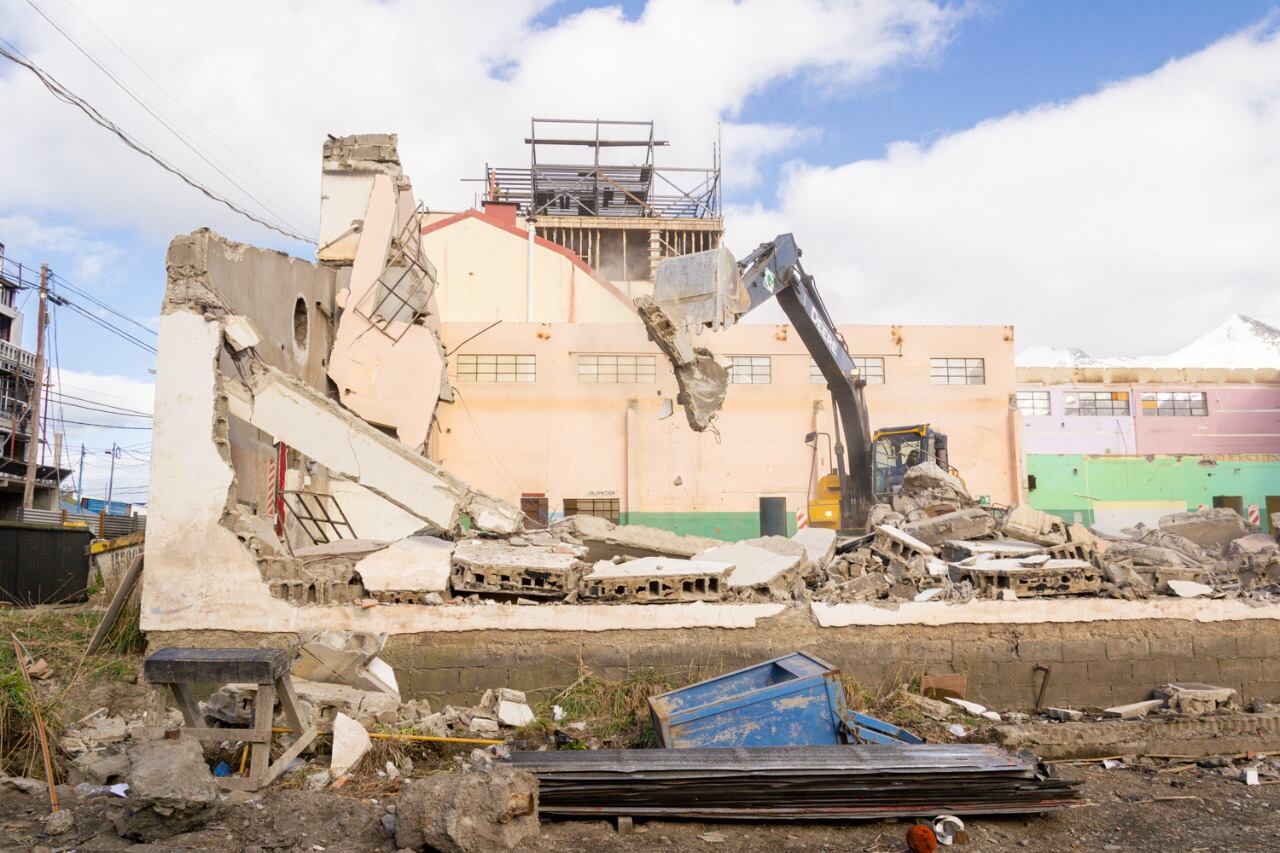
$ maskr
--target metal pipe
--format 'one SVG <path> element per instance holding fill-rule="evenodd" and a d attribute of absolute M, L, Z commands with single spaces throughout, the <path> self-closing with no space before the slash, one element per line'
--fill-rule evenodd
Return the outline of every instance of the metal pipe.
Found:
<path fill-rule="evenodd" d="M 533 220 L 527 217 L 526 221 L 527 229 L 527 279 L 526 302 L 526 322 L 533 322 L 533 305 L 534 283 L 533 265 L 536 230 Z"/>

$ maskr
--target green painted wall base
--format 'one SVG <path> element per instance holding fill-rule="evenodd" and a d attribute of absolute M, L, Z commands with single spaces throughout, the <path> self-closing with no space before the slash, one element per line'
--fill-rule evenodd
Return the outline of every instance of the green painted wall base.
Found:
<path fill-rule="evenodd" d="M 1027 456 L 1027 474 L 1035 479 L 1035 488 L 1028 493 L 1032 507 L 1060 516 L 1069 522 L 1075 521 L 1077 512 L 1083 524 L 1093 524 L 1097 514 L 1105 511 L 1105 504 L 1153 502 L 1177 503 L 1187 510 L 1194 510 L 1202 504 L 1211 507 L 1215 496 L 1241 497 L 1245 507 L 1255 503 L 1259 508 L 1263 529 L 1270 530 L 1266 497 L 1280 495 L 1280 458 L 1250 458 L 1183 456 L 1099 456 L 1032 454 Z"/>
<path fill-rule="evenodd" d="M 756 512 L 627 512 L 620 515 L 620 523 L 653 527 L 687 535 L 694 535 L 731 541 L 760 537 L 760 516 Z M 787 515 L 788 535 L 794 535 L 796 528 L 795 515 L 790 511 Z"/>

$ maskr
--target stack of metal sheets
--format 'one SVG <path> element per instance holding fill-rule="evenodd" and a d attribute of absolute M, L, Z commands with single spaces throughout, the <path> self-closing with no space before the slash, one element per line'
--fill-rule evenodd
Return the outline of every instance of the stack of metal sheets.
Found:
<path fill-rule="evenodd" d="M 1078 783 L 1055 778 L 1034 758 L 984 744 L 929 744 L 910 746 L 871 745 L 732 749 L 682 749 L 521 752 L 510 755 L 511 764 L 536 775 L 540 783 L 539 806 L 541 815 L 581 816 L 600 815 L 684 817 L 694 819 L 837 819 L 972 814 L 1043 812 L 1080 804 Z"/>

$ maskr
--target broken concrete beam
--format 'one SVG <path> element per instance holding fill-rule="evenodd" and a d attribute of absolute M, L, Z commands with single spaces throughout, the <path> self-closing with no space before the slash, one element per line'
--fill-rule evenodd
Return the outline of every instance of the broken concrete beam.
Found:
<path fill-rule="evenodd" d="M 641 295 L 633 301 L 649 337 L 670 361 L 677 383 L 677 401 L 684 408 L 688 425 L 697 432 L 705 431 L 718 414 L 726 395 L 729 377 L 728 367 L 708 349 L 694 346 L 687 332 L 684 318 L 679 315 L 679 303 L 661 303 L 651 295 Z"/>
<path fill-rule="evenodd" d="M 582 564 L 580 558 L 586 549 L 563 546 L 512 545 L 500 540 L 469 539 L 457 542 L 452 555 L 452 584 L 455 591 L 501 594 L 517 594 L 521 596 L 546 599 L 563 597 L 576 587 Z"/>
<path fill-rule="evenodd" d="M 694 560 L 733 564 L 734 568 L 728 578 L 728 587 L 732 589 L 750 589 L 783 591 L 790 588 L 796 569 L 806 557 L 780 554 L 742 542 L 710 548 L 695 555 Z"/>
<path fill-rule="evenodd" d="M 971 557 L 988 558 L 1019 558 L 1047 552 L 1045 546 L 1020 540 L 1010 539 L 967 541 L 949 539 L 944 542 L 941 549 L 945 558 L 955 563 Z"/>
<path fill-rule="evenodd" d="M 939 546 L 947 540 L 962 540 L 979 539 L 990 535 L 995 532 L 996 524 L 994 517 L 986 510 L 980 507 L 971 507 L 908 523 L 901 529 L 907 534 L 931 546 Z"/>
<path fill-rule="evenodd" d="M 1162 531 L 1180 536 L 1202 547 L 1224 547 L 1232 541 L 1254 532 L 1236 511 L 1226 508 L 1214 508 L 1193 512 L 1175 513 L 1161 517 L 1159 521 L 1159 527 Z"/>
<path fill-rule="evenodd" d="M 875 530 L 870 549 L 878 555 L 892 562 L 906 563 L 916 556 L 930 557 L 935 555 L 934 548 L 897 528 L 887 525 L 878 525 Z"/>
<path fill-rule="evenodd" d="M 1045 712 L 1050 719 L 1062 722 L 1071 722 L 1083 720 L 1083 711 L 1066 708 L 1048 707 Z"/>
<path fill-rule="evenodd" d="M 1233 708 L 1236 704 L 1237 694 L 1234 689 L 1201 683 L 1186 682 L 1162 685 L 1154 690 L 1154 695 L 1168 706 L 1170 710 L 1183 714 L 1200 715 L 1224 708 Z"/>
<path fill-rule="evenodd" d="M 1173 579 L 1165 582 L 1169 590 L 1175 595 L 1182 598 L 1205 596 L 1213 594 L 1215 590 L 1212 586 L 1194 581 Z"/>
<path fill-rule="evenodd" d="M 954 565 L 962 579 L 968 579 L 978 591 L 993 596 L 1007 589 L 1022 597 L 1095 594 L 1101 589 L 1101 573 L 1092 563 L 1079 560 L 1046 559 L 1038 565 L 1023 565 L 1032 558 L 1011 559 L 983 559 L 970 565 Z"/>
<path fill-rule="evenodd" d="M 476 528 L 499 533 L 513 533 L 521 527 L 521 513 L 516 507 L 473 490 L 448 471 L 391 438 L 294 377 L 261 362 L 254 362 L 247 373 L 247 382 L 221 377 L 231 413 L 328 468 L 332 476 L 348 479 L 403 510 L 441 529 L 454 529 L 461 513 L 467 513 Z"/>
<path fill-rule="evenodd" d="M 428 592 L 448 592 L 454 543 L 430 536 L 410 536 L 361 559 L 354 565 L 367 591 L 373 594 L 403 592 L 423 593 Z"/>
<path fill-rule="evenodd" d="M 291 671 L 298 678 L 313 681 L 345 684 L 360 690 L 383 692 L 398 702 L 400 695 L 394 672 L 386 663 L 375 657 L 386 642 L 386 634 L 377 635 L 361 632 L 331 630 L 320 632 L 306 639 L 299 649 Z"/>
<path fill-rule="evenodd" d="M 442 853 L 473 853 L 514 848 L 538 836 L 538 782 L 532 774 L 493 763 L 480 772 L 464 773 L 442 773 L 406 782 L 395 802 L 396 825 L 395 842 L 399 848 L 436 850 Z"/>
<path fill-rule="evenodd" d="M 1034 542 L 1043 545 L 1060 545 L 1068 541 L 1066 524 L 1061 518 L 1027 506 L 1016 506 L 1010 510 L 1004 521 L 1003 529 L 1005 534 L 1012 538 Z"/>
<path fill-rule="evenodd" d="M 952 714 L 952 706 L 946 702 L 906 691 L 902 695 L 910 702 L 925 716 L 935 720 L 944 720 Z"/>
<path fill-rule="evenodd" d="M 723 540 L 679 534 L 666 530 L 635 525 L 616 525 L 606 519 L 592 516 L 574 515 L 554 524 L 555 531 L 566 533 L 583 543 L 588 549 L 584 559 L 590 562 L 611 559 L 617 556 L 636 558 L 654 556 L 663 556 L 689 558 L 708 548 L 723 544 Z"/>
<path fill-rule="evenodd" d="M 1131 719 L 1140 718 L 1164 706 L 1164 700 L 1157 698 L 1104 709 L 1103 716 L 1108 718 Z"/>
<path fill-rule="evenodd" d="M 733 564 L 725 562 L 658 557 L 645 557 L 620 564 L 604 561 L 598 562 L 590 573 L 583 579 L 584 595 L 603 601 L 627 601 L 643 603 L 720 600 L 724 591 L 728 586 L 728 577 L 734 568 Z"/>
<path fill-rule="evenodd" d="M 837 536 L 836 531 L 828 528 L 807 527 L 798 531 L 791 539 L 803 546 L 810 561 L 813 565 L 820 568 L 825 567 L 834 555 Z"/>

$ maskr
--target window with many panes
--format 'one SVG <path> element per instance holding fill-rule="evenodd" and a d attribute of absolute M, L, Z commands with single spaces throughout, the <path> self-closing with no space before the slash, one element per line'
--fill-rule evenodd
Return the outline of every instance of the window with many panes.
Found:
<path fill-rule="evenodd" d="M 1207 416 L 1207 395 L 1203 392 L 1143 392 L 1142 397 L 1142 411 L 1145 416 Z"/>
<path fill-rule="evenodd" d="M 731 364 L 729 374 L 729 382 L 735 384 L 767 384 L 771 382 L 771 360 L 769 356 L 730 356 Z"/>
<path fill-rule="evenodd" d="M 959 384 L 980 385 L 985 384 L 985 369 L 984 358 L 931 358 L 930 363 L 930 380 L 932 384 Z"/>
<path fill-rule="evenodd" d="M 578 356 L 578 378 L 581 383 L 613 384 L 642 382 L 647 383 L 656 382 L 656 357 L 651 355 L 585 355 Z"/>
<path fill-rule="evenodd" d="M 866 357 L 854 356 L 852 359 L 860 374 L 867 384 L 885 384 L 885 363 L 883 357 Z M 810 380 L 812 384 L 826 384 L 826 380 L 821 371 L 814 360 L 810 358 Z"/>
<path fill-rule="evenodd" d="M 465 354 L 457 356 L 457 377 L 460 382 L 527 382 L 531 383 L 535 381 L 535 356 L 531 354 Z"/>
<path fill-rule="evenodd" d="M 1120 391 L 1111 392 L 1077 391 L 1064 394 L 1064 414 L 1070 416 L 1127 416 L 1129 412 L 1129 393 Z"/>
<path fill-rule="evenodd" d="M 1050 414 L 1050 400 L 1048 391 L 1032 390 L 1028 391 L 1016 391 L 1016 397 L 1017 407 L 1024 416 L 1046 416 Z"/>
<path fill-rule="evenodd" d="M 587 515 L 604 518 L 614 523 L 619 523 L 620 511 L 620 498 L 597 498 L 575 499 L 565 498 L 563 502 L 565 516 L 578 515 Z"/>

